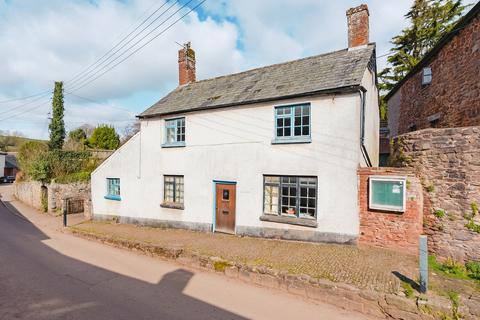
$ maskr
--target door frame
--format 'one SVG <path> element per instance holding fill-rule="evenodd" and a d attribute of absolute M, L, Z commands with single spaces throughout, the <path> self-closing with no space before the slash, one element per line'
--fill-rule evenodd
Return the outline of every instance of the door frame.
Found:
<path fill-rule="evenodd" d="M 216 188 L 217 184 L 237 185 L 237 182 L 235 181 L 214 180 L 213 180 L 213 217 L 212 230 L 213 234 L 216 230 L 215 231 L 216 225 L 216 211 L 217 207 L 216 203 L 217 197 Z M 236 234 L 236 225 L 237 227 L 236 220 L 237 212 L 236 208 L 237 198 L 236 196 L 235 203 L 235 223 L 234 234 Z"/>

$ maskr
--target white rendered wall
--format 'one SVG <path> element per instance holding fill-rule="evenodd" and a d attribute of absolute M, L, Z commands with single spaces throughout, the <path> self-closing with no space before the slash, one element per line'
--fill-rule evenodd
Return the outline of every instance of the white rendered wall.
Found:
<path fill-rule="evenodd" d="M 379 110 L 378 91 L 376 85 L 375 74 L 367 69 L 362 80 L 362 86 L 367 89 L 365 105 L 365 137 L 364 144 L 366 148 L 373 167 L 377 167 L 379 162 L 379 133 L 380 119 Z M 366 166 L 366 162 L 361 154 L 361 162 L 362 166 Z"/>
<path fill-rule="evenodd" d="M 6 157 L 5 154 L 0 153 L 0 177 L 3 177 L 4 175 L 5 161 Z"/>
<path fill-rule="evenodd" d="M 263 210 L 263 174 L 310 176 L 318 176 L 317 231 L 353 235 L 358 235 L 359 221 L 357 199 L 357 170 L 361 156 L 359 144 L 360 116 L 360 99 L 357 93 L 316 97 L 197 112 L 186 114 L 186 148 L 161 148 L 164 132 L 164 118 L 142 120 L 141 131 L 108 159 L 92 174 L 92 201 L 94 215 L 114 215 L 128 217 L 192 222 L 213 223 L 214 207 L 214 195 L 213 180 L 232 181 L 237 183 L 236 226 L 244 226 L 303 229 L 312 230 L 307 227 L 260 221 Z M 274 134 L 274 106 L 304 102 L 311 102 L 312 144 L 271 145 Z M 163 197 L 163 175 L 184 175 L 185 210 L 160 208 Z M 121 201 L 105 200 L 107 177 L 121 178 Z"/>

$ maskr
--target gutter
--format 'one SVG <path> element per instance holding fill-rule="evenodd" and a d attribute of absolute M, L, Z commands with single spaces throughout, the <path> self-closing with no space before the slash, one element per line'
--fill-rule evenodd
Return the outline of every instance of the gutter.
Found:
<path fill-rule="evenodd" d="M 362 86 L 356 85 L 351 85 L 337 88 L 329 89 L 325 89 L 309 92 L 282 96 L 266 98 L 238 102 L 212 106 L 206 106 L 194 108 L 192 109 L 175 111 L 143 115 L 142 114 L 135 116 L 139 119 L 146 119 L 167 116 L 178 114 L 184 114 L 192 112 L 217 109 L 238 106 L 245 105 L 268 102 L 274 101 L 291 99 L 311 96 L 322 95 L 327 95 L 341 93 L 355 93 Z"/>
<path fill-rule="evenodd" d="M 360 127 L 360 148 L 363 156 L 366 162 L 368 167 L 372 167 L 371 159 L 370 158 L 367 150 L 364 143 L 365 141 L 365 104 L 366 100 L 365 95 L 367 91 L 363 86 L 360 86 L 358 90 L 359 96 L 360 94 L 361 107 L 360 122 L 361 120 Z"/>

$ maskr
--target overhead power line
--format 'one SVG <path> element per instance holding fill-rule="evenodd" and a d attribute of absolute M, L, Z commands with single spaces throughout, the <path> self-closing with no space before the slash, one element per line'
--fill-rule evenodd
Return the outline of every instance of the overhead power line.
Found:
<path fill-rule="evenodd" d="M 83 83 L 76 87 L 69 90 L 74 92 L 79 90 L 84 87 L 90 84 L 116 67 L 135 54 L 149 44 L 154 40 L 164 33 L 189 14 L 205 2 L 207 0 L 203 0 L 192 8 L 186 13 L 181 16 L 176 20 L 156 35 L 145 43 L 136 49 L 124 58 L 109 68 L 92 79 L 88 81 Z M 191 0 L 188 2 L 169 17 L 166 21 L 167 21 L 174 15 L 188 4 L 194 0 Z M 137 42 L 134 46 L 139 43 Z M 152 30 L 149 34 L 153 32 Z"/>
<path fill-rule="evenodd" d="M 150 39 L 132 52 L 123 59 L 109 68 L 108 67 L 138 45 L 155 31 L 163 25 L 180 11 L 194 0 L 190 0 L 187 2 L 151 30 L 145 35 L 133 44 L 131 45 L 116 57 L 101 68 L 86 78 L 75 85 L 69 90 L 74 92 L 87 85 L 99 78 L 126 60 L 140 50 L 157 38 L 159 36 L 165 32 L 175 24 L 206 1 L 204 0 L 199 3 L 159 33 L 155 35 Z M 101 71 L 106 70 L 105 73 Z"/>
<path fill-rule="evenodd" d="M 136 34 L 128 41 L 119 48 L 115 52 L 111 53 L 113 51 L 119 46 L 144 24 L 171 0 L 168 0 L 158 8 L 138 25 L 137 27 L 124 37 L 109 50 L 101 57 L 83 71 L 76 75 L 71 79 L 65 82 L 71 82 L 70 86 L 77 82 L 83 78 L 96 68 L 101 65 L 108 60 L 142 33 L 150 26 L 167 12 L 172 7 L 173 7 L 178 0 L 176 1 L 168 8 L 146 26 L 141 31 Z M 92 69 L 91 68 L 97 65 L 99 65 Z"/>
<path fill-rule="evenodd" d="M 46 90 L 48 91 L 44 91 L 31 95 L 22 97 L 14 98 L 6 100 L 0 101 L 0 104 L 4 103 L 8 103 L 14 101 L 26 100 L 37 96 L 45 94 L 50 92 L 50 90 Z"/>

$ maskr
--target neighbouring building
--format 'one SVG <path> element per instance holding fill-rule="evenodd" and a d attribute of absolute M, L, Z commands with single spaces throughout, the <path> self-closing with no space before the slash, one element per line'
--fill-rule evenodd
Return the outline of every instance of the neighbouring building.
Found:
<path fill-rule="evenodd" d="M 5 165 L 7 153 L 3 152 L 0 151 L 0 177 L 4 176 Z"/>
<path fill-rule="evenodd" d="M 388 126 L 390 137 L 394 137 L 409 132 L 427 128 L 440 128 L 474 126 L 480 125 L 480 18 L 480 3 L 477 3 L 454 27 L 451 32 L 445 35 L 433 48 L 386 96 L 388 108 Z"/>
<path fill-rule="evenodd" d="M 188 44 L 178 52 L 179 86 L 159 101 L 139 115 L 141 130 L 96 169 L 92 174 L 92 203 L 94 219 L 118 217 L 121 221 L 236 234 L 290 239 L 352 243 L 358 239 L 360 224 L 358 194 L 359 186 L 357 170 L 362 167 L 377 166 L 379 157 L 379 118 L 376 73 L 375 44 L 369 42 L 369 13 L 366 4 L 347 11 L 349 48 L 333 52 L 205 80 L 196 81 L 195 51 Z"/>
<path fill-rule="evenodd" d="M 15 155 L 13 154 L 7 154 L 5 157 L 4 177 L 15 177 L 19 169 L 18 168 L 17 160 Z"/>

